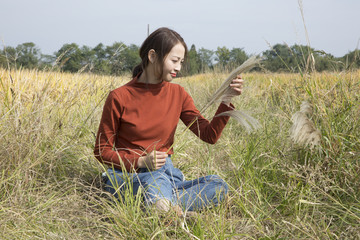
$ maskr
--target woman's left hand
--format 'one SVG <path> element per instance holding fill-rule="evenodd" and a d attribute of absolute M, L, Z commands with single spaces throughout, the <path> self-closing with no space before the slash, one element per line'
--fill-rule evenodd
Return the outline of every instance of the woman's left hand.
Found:
<path fill-rule="evenodd" d="M 241 94 L 242 93 L 243 85 L 244 80 L 242 79 L 241 75 L 239 75 L 234 79 L 233 79 L 230 85 L 230 88 L 228 88 L 222 97 L 222 102 L 227 105 L 229 105 L 231 101 L 232 98 Z"/>

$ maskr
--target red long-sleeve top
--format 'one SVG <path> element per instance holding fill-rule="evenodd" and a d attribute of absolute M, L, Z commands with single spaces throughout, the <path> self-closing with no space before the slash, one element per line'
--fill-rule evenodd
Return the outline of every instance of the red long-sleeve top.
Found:
<path fill-rule="evenodd" d="M 138 170 L 137 161 L 139 157 L 147 154 L 154 150 L 173 153 L 172 145 L 174 141 L 174 136 L 179 119 L 181 119 L 186 126 L 192 124 L 189 129 L 204 141 L 213 144 L 218 140 L 229 118 L 225 116 L 216 117 L 210 122 L 201 115 L 195 106 L 192 98 L 180 85 L 163 81 L 158 84 L 148 84 L 137 82 L 136 76 L 132 81 L 110 92 L 105 103 L 97 135 L 94 152 L 96 158 L 101 162 L 119 169 L 125 168 L 128 172 Z M 220 104 L 215 116 L 222 112 L 232 110 L 233 106 L 228 106 L 224 104 Z"/>

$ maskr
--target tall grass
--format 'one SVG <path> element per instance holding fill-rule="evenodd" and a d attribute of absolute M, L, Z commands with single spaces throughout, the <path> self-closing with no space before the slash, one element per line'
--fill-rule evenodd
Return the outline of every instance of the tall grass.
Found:
<path fill-rule="evenodd" d="M 175 147 L 174 164 L 182 170 L 188 179 L 210 174 L 218 174 L 227 181 L 231 189 L 227 200 L 221 206 L 203 211 L 196 220 L 186 220 L 184 230 L 172 217 L 160 218 L 156 213 L 144 211 L 139 198 L 128 197 L 120 202 L 101 190 L 100 174 L 103 170 L 93 156 L 93 147 L 104 100 L 109 91 L 125 83 L 130 77 L 106 77 L 83 74 L 50 73 L 20 70 L 16 71 L 0 70 L 0 239 L 189 239 L 193 235 L 201 239 L 360 239 L 360 133 L 359 129 L 360 103 L 360 72 L 293 74 L 271 74 L 249 73 L 242 75 L 246 82 L 243 94 L 235 100 L 234 105 L 239 109 L 250 112 L 263 126 L 259 131 L 249 133 L 235 121 L 231 119 L 217 145 L 208 145 L 200 141 L 189 130 L 182 134 L 183 125 L 179 123 L 178 138 Z M 309 147 L 293 142 L 289 132 L 292 126 L 291 118 L 299 109 L 304 100 L 314 108 L 310 120 L 321 133 L 321 141 L 317 151 L 311 151 Z M 205 105 L 208 98 L 220 85 L 228 73 L 210 73 L 176 80 L 191 94 L 199 108 Z M 217 106 L 212 105 L 203 113 L 208 117 L 213 115 Z"/>

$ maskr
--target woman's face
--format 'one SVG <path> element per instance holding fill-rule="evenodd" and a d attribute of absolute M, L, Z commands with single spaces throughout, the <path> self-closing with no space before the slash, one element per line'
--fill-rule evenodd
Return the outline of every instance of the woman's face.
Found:
<path fill-rule="evenodd" d="M 166 56 L 164 60 L 163 67 L 162 76 L 162 80 L 165 81 L 169 82 L 173 80 L 181 69 L 181 66 L 184 60 L 185 50 L 184 46 L 180 43 L 177 43 Z"/>

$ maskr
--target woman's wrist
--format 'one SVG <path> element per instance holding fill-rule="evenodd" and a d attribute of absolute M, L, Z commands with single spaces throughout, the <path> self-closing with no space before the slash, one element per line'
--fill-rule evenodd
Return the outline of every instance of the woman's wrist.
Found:
<path fill-rule="evenodd" d="M 230 107 L 231 101 L 227 101 L 223 100 L 221 103 L 226 105 L 226 106 Z"/>

